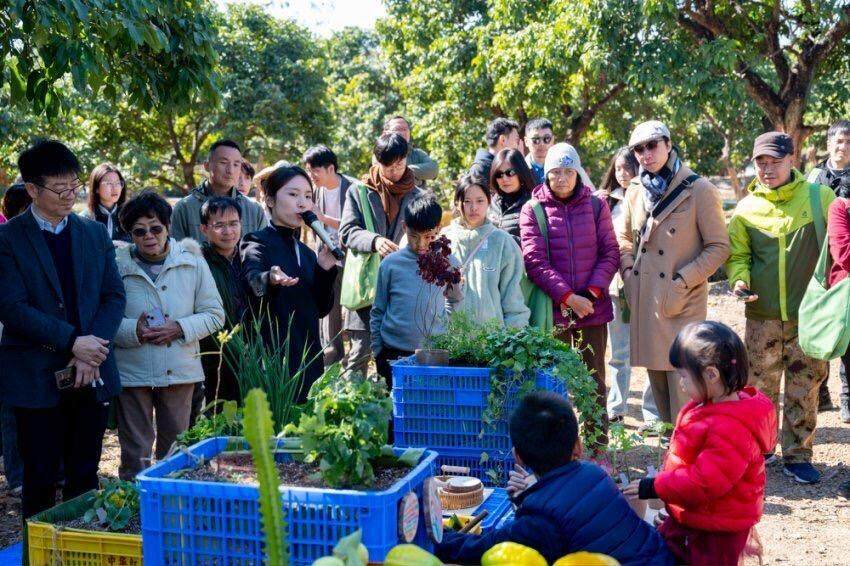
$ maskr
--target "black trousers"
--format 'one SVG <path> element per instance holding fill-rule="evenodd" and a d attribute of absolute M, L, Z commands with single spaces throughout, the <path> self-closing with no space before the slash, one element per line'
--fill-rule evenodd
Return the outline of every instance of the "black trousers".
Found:
<path fill-rule="evenodd" d="M 411 356 L 413 352 L 401 350 L 386 346 L 384 346 L 380 353 L 376 356 L 375 360 L 377 373 L 385 380 L 389 392 L 391 395 L 392 387 L 392 375 L 390 363 L 400 358 Z M 392 446 L 394 439 L 393 420 L 391 418 L 388 427 L 388 443 Z"/>
<path fill-rule="evenodd" d="M 19 447 L 23 465 L 22 516 L 24 520 L 37 513 L 55 505 L 56 485 L 61 469 L 64 474 L 63 500 L 67 500 L 98 487 L 98 470 L 110 403 L 97 402 L 94 388 L 84 387 L 63 393 L 58 405 L 50 408 L 15 408 Z"/>
<path fill-rule="evenodd" d="M 396 349 L 385 345 L 375 359 L 377 374 L 384 378 L 389 392 L 391 394 L 392 386 L 392 375 L 390 363 L 402 358 L 412 356 L 413 352 Z"/>

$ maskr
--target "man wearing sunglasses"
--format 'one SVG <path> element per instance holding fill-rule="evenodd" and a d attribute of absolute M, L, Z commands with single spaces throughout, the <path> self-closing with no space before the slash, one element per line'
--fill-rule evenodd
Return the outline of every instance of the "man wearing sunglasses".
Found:
<path fill-rule="evenodd" d="M 530 149 L 526 157 L 526 161 L 532 172 L 535 178 L 536 185 L 543 184 L 545 179 L 544 170 L 544 164 L 548 150 L 554 143 L 553 127 L 551 121 L 545 118 L 536 118 L 527 123 L 525 129 L 525 146 Z"/>
<path fill-rule="evenodd" d="M 669 349 L 679 331 L 690 322 L 704 321 L 707 315 L 708 279 L 729 256 L 729 241 L 718 191 L 708 180 L 697 175 L 681 161 L 677 149 L 672 145 L 669 128 L 658 120 L 638 124 L 630 137 L 629 146 L 639 164 L 638 174 L 633 178 L 622 203 L 623 219 L 615 228 L 621 255 L 621 274 L 628 303 L 631 311 L 630 328 L 631 361 L 633 366 L 646 368 L 661 420 L 674 424 L 679 410 L 687 399 L 669 360 Z"/>
<path fill-rule="evenodd" d="M 5 326 L 0 347 L 0 390 L 4 401 L 14 409 L 23 468 L 22 515 L 24 519 L 55 505 L 56 481 L 62 465 L 65 481 L 63 496 L 66 500 L 98 487 L 97 473 L 110 402 L 122 389 L 111 343 L 119 328 L 125 307 L 125 292 L 117 270 L 113 244 L 103 224 L 72 214 L 75 198 L 81 187 L 79 162 L 71 150 L 56 140 L 41 140 L 19 155 L 18 166 L 32 203 L 28 210 L 0 227 L 0 321 Z"/>

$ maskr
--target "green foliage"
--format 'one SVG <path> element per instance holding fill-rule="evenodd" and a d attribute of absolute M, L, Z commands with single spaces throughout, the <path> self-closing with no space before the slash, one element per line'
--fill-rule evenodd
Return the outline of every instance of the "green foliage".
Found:
<path fill-rule="evenodd" d="M 68 108 L 68 92 L 73 88 L 80 95 L 114 101 L 126 97 L 131 105 L 147 108 L 178 105 L 186 102 L 192 94 L 199 93 L 207 100 L 216 99 L 215 76 L 209 71 L 215 64 L 214 35 L 207 2 L 199 0 L 128 0 L 120 2 L 101 0 L 74 1 L 42 0 L 35 2 L 16 0 L 7 3 L 0 18 L 0 87 L 8 85 L 11 102 L 39 114 L 56 117 L 63 105 Z"/>
<path fill-rule="evenodd" d="M 610 455 L 612 467 L 615 474 L 624 474 L 628 477 L 626 469 L 621 469 L 622 465 L 621 456 L 625 453 L 639 445 L 645 439 L 637 434 L 628 430 L 623 423 L 612 423 L 609 428 L 609 435 L 608 454 Z"/>
<path fill-rule="evenodd" d="M 432 336 L 430 340 L 430 348 L 447 350 L 450 354 L 451 362 L 459 366 L 486 366 L 490 359 L 487 353 L 487 337 L 501 330 L 501 325 L 491 320 L 481 325 L 466 312 L 458 311 L 451 315 L 446 326 L 444 333 Z"/>
<path fill-rule="evenodd" d="M 290 340 L 288 331 L 282 344 L 278 339 L 278 333 L 274 331 L 263 333 L 264 325 L 273 327 L 277 324 L 266 311 L 245 325 L 240 324 L 221 337 L 224 359 L 237 377 L 241 394 L 243 399 L 254 389 L 258 388 L 264 391 L 270 399 L 275 431 L 278 432 L 297 418 L 296 396 L 302 384 L 304 371 L 313 360 L 306 352 L 293 352 L 290 346 Z M 290 358 L 295 355 L 300 356 L 300 361 L 297 371 L 293 374 L 290 368 Z"/>
<path fill-rule="evenodd" d="M 115 479 L 102 479 L 102 488 L 97 491 L 90 509 L 86 510 L 83 518 L 86 522 L 99 525 L 111 531 L 121 531 L 133 517 L 139 515 L 140 505 L 138 488 L 134 482 Z"/>
<path fill-rule="evenodd" d="M 682 101 L 687 105 L 699 103 L 710 105 L 710 109 L 728 118 L 722 129 L 734 131 L 742 125 L 747 127 L 745 135 L 737 134 L 750 143 L 757 132 L 767 128 L 781 129 L 791 135 L 799 149 L 813 130 L 813 123 L 823 127 L 831 120 L 844 116 L 847 86 L 847 55 L 850 44 L 850 7 L 842 0 L 789 1 L 780 3 L 738 2 L 728 0 L 709 3 L 684 3 L 678 0 L 643 0 L 643 10 L 655 33 L 668 39 L 670 57 L 661 60 L 671 88 L 686 94 Z M 754 122 L 748 114 L 761 120 L 761 128 L 750 130 Z"/>
<path fill-rule="evenodd" d="M 491 426 L 504 417 L 508 398 L 521 397 L 536 388 L 535 370 L 549 370 L 553 377 L 562 383 L 568 392 L 583 424 L 582 433 L 586 446 L 594 446 L 597 442 L 597 435 L 601 430 L 603 408 L 596 399 L 596 384 L 578 352 L 549 332 L 534 327 L 508 328 L 495 325 L 474 325 L 466 314 L 456 312 L 450 319 L 444 334 L 432 337 L 432 347 L 448 350 L 452 361 L 461 365 L 493 368 L 491 376 L 491 389 L 483 416 L 484 426 Z"/>
<path fill-rule="evenodd" d="M 400 97 L 394 88 L 386 65 L 379 52 L 379 41 L 375 32 L 349 27 L 335 33 L 328 39 L 323 41 L 326 63 L 327 99 L 331 114 L 334 118 L 329 140 L 312 133 L 310 139 L 329 145 L 340 158 L 340 172 L 359 178 L 366 172 L 371 164 L 373 143 L 380 133 L 384 121 L 391 115 L 396 114 L 400 105 Z"/>
<path fill-rule="evenodd" d="M 660 54 L 661 39 L 643 33 L 640 3 L 611 0 L 512 0 L 468 1 L 436 0 L 417 2 L 393 0 L 386 2 L 388 16 L 378 23 L 383 49 L 406 107 L 428 139 L 427 143 L 450 178 L 469 166 L 475 149 L 482 146 L 486 124 L 497 116 L 510 116 L 521 123 L 538 116 L 548 117 L 554 124 L 556 137 L 577 143 L 586 167 L 600 175 L 604 160 L 624 141 L 622 132 L 642 112 L 643 104 L 634 103 L 642 96 L 648 82 L 664 81 L 654 70 L 654 58 Z M 613 104 L 617 110 L 603 112 Z M 596 119 L 605 120 L 597 127 Z M 585 145 L 588 135 L 594 138 Z"/>
<path fill-rule="evenodd" d="M 34 110 L 26 105 L 0 112 L 14 114 L 16 126 L 7 133 L 0 129 L 0 165 L 13 168 L 13 155 L 36 134 L 50 134 L 69 142 L 74 149 L 93 150 L 83 158 L 86 170 L 106 159 L 118 164 L 128 176 L 128 187 L 132 192 L 149 185 L 167 189 L 180 196 L 198 183 L 197 171 L 210 145 L 220 137 L 230 137 L 242 145 L 246 159 L 265 164 L 286 158 L 297 162 L 310 140 L 327 141 L 326 124 L 330 123 L 321 51 L 318 44 L 306 29 L 290 20 L 273 17 L 260 5 L 229 5 L 224 13 L 215 11 L 203 0 L 156 2 L 133 0 L 125 5 L 143 4 L 162 5 L 157 11 L 179 4 L 176 19 L 186 10 L 199 12 L 187 20 L 189 26 L 199 17 L 205 27 L 198 32 L 202 48 L 216 55 L 199 66 L 172 53 L 138 61 L 139 69 L 132 71 L 133 82 L 147 81 L 155 85 L 169 76 L 161 65 L 176 66 L 175 72 L 215 83 L 218 97 L 213 98 L 193 80 L 183 80 L 178 86 L 158 87 L 174 104 L 157 100 L 152 105 L 137 102 L 132 84 L 124 85 L 118 80 L 106 81 L 100 90 L 117 89 L 121 97 L 99 97 L 90 89 L 77 95 L 75 90 L 63 89 L 64 115 L 35 121 L 27 118 Z M 0 103 L 8 100 L 0 82 Z M 195 46 L 194 36 L 180 44 Z M 4 20 L 0 17 L 0 33 Z"/>
<path fill-rule="evenodd" d="M 286 527 L 282 509 L 279 488 L 280 482 L 275 461 L 270 442 L 274 435 L 272 416 L 266 395 L 262 390 L 254 389 L 246 396 L 243 424 L 245 437 L 250 446 L 253 462 L 257 473 L 259 485 L 259 505 L 265 540 L 266 565 L 275 566 L 283 566 L 289 564 L 287 543 L 284 535 Z"/>
<path fill-rule="evenodd" d="M 242 413 L 235 401 L 218 400 L 222 408 L 220 412 L 216 411 L 210 415 L 209 411 L 214 408 L 213 404 L 207 405 L 192 427 L 178 435 L 176 441 L 178 445 L 188 447 L 208 438 L 223 436 L 237 437 L 242 435 Z"/>
<path fill-rule="evenodd" d="M 338 372 L 327 373 L 311 388 L 307 410 L 303 413 L 297 426 L 289 425 L 284 429 L 284 434 L 300 437 L 307 463 L 318 463 L 321 476 L 329 487 L 370 486 L 374 480 L 373 460 L 380 457 L 387 440 L 387 427 L 392 411 L 392 403 L 382 385 L 360 376 L 341 378 Z"/>

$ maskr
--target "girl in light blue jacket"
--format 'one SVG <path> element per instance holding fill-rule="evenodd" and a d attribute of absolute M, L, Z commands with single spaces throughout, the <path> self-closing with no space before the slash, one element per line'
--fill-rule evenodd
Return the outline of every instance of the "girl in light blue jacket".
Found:
<path fill-rule="evenodd" d="M 452 253 L 462 263 L 465 282 L 463 300 L 460 309 L 479 322 L 494 320 L 506 326 L 521 327 L 528 325 L 530 312 L 524 301 L 520 285 L 524 272 L 524 264 L 519 246 L 511 235 L 495 227 L 486 217 L 492 195 L 485 189 L 488 180 L 468 175 L 462 178 L 457 186 L 454 201 L 457 217 L 443 232 L 452 243 Z"/>

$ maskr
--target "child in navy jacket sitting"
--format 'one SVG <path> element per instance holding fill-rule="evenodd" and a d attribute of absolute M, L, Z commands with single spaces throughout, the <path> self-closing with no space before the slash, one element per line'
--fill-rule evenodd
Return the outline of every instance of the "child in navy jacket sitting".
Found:
<path fill-rule="evenodd" d="M 572 407 L 564 397 L 550 392 L 532 392 L 522 400 L 510 418 L 510 434 L 517 463 L 530 469 L 539 479 L 515 498 L 518 504 L 514 520 L 503 527 L 480 536 L 446 532 L 442 543 L 437 548 L 437 554 L 443 561 L 457 563 L 479 563 L 483 554 L 497 543 L 511 541 L 536 549 L 551 563 L 571 552 L 586 551 L 609 555 L 624 565 L 667 565 L 673 562 L 663 540 L 653 527 L 637 516 L 610 477 L 598 466 L 581 460 L 581 444 L 578 438 L 578 423 Z"/>

